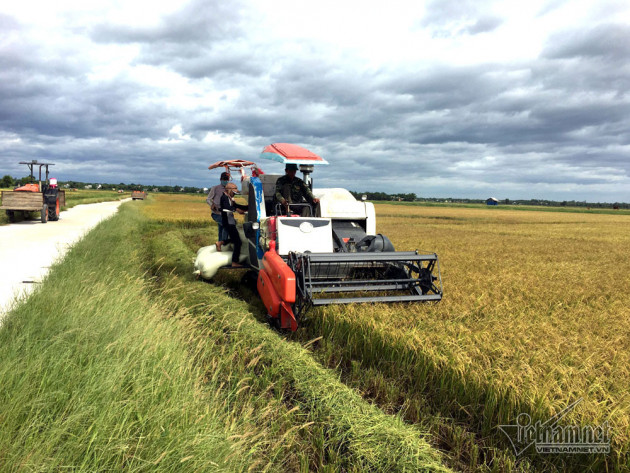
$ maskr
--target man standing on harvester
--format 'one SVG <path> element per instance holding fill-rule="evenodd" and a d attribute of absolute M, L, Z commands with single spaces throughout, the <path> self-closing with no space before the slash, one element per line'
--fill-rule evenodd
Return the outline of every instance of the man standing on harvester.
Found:
<path fill-rule="evenodd" d="M 232 267 L 244 267 L 239 262 L 242 242 L 236 226 L 236 221 L 233 215 L 234 210 L 242 215 L 248 210 L 248 205 L 239 204 L 234 201 L 234 196 L 238 190 L 236 184 L 232 183 L 227 183 L 223 194 L 220 200 L 220 207 L 222 215 L 222 220 L 223 228 L 228 235 L 224 240 L 217 241 L 215 245 L 218 252 L 220 252 L 223 245 L 230 243 L 233 244 Z"/>
<path fill-rule="evenodd" d="M 315 198 L 310 188 L 305 184 L 303 180 L 295 176 L 298 169 L 297 164 L 287 163 L 285 169 L 285 175 L 281 177 L 276 181 L 275 194 L 275 199 L 284 207 L 288 215 L 289 204 L 298 204 L 302 203 L 306 200 L 314 205 L 319 203 L 319 199 Z M 301 212 L 302 216 L 310 216 L 310 209 L 305 206 Z"/>
<path fill-rule="evenodd" d="M 230 179 L 230 174 L 227 172 L 223 172 L 220 177 L 220 184 L 212 187 L 207 197 L 206 202 L 210 205 L 213 219 L 218 225 L 218 238 L 220 241 L 228 239 L 228 231 L 223 227 L 220 206 L 220 200 Z"/>

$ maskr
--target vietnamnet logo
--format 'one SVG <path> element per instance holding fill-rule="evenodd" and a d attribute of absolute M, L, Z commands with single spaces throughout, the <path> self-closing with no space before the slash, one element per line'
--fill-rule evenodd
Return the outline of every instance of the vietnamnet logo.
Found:
<path fill-rule="evenodd" d="M 532 425 L 529 414 L 523 413 L 518 416 L 516 425 L 499 425 L 500 430 L 509 438 L 517 457 L 534 445 L 538 454 L 608 454 L 610 450 L 611 429 L 606 421 L 600 425 L 594 426 L 589 425 L 583 426 L 560 426 L 559 422 L 581 402 L 582 397 L 545 422 L 538 421 Z"/>

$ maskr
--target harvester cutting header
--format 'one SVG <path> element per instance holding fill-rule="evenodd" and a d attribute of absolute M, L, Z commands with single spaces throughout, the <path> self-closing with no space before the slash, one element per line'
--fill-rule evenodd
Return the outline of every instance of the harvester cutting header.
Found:
<path fill-rule="evenodd" d="M 311 175 L 316 167 L 329 164 L 323 158 L 294 144 L 277 143 L 264 147 L 261 157 L 285 164 L 287 170 L 299 168 L 311 197 L 300 202 L 284 199 L 278 181 L 282 176 L 263 173 L 254 163 L 240 160 L 223 161 L 213 164 L 210 168 L 222 167 L 241 170 L 242 193 L 248 202 L 245 222 L 239 230 L 242 241 L 241 262 L 257 274 L 257 290 L 273 323 L 283 329 L 296 330 L 300 319 L 311 307 L 332 304 L 375 302 L 421 302 L 442 300 L 442 288 L 437 254 L 420 254 L 416 251 L 397 252 L 388 237 L 376 233 L 375 211 L 373 203 L 356 200 L 348 190 L 340 188 L 314 188 Z M 229 249 L 219 252 L 212 246 L 199 249 L 194 272 L 207 280 L 229 261 Z M 244 169 L 252 169 L 251 175 L 245 174 Z"/>

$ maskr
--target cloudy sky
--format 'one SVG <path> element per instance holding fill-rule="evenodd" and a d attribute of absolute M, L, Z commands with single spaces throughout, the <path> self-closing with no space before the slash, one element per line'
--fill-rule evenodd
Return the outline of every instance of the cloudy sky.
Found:
<path fill-rule="evenodd" d="M 430 197 L 531 198 L 630 202 L 630 1 L 513 0 L 346 1 L 254 0 L 232 1 L 96 0 L 18 0 L 0 5 L 0 175 L 24 176 L 26 168 L 16 165 L 19 160 L 39 159 L 53 161 L 60 180 L 206 186 L 216 184 L 219 171 L 207 171 L 208 165 L 220 159 L 237 158 L 257 160 L 262 147 L 272 142 L 294 142 L 324 156 L 331 164 L 315 172 L 315 186 L 338 186 L 360 191 L 411 192 Z M 282 172 L 278 164 L 259 161 L 266 172 Z"/>

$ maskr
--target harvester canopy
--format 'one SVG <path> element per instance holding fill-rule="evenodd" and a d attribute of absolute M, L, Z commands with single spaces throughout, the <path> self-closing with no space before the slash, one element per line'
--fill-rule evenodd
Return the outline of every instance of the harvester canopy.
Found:
<path fill-rule="evenodd" d="M 230 160 L 224 160 L 213 163 L 207 168 L 210 170 L 216 169 L 222 167 L 229 173 L 233 170 L 238 170 L 241 175 L 241 180 L 244 180 L 246 176 L 245 169 L 252 168 L 252 175 L 257 176 L 263 174 L 262 170 L 257 167 L 256 163 L 250 161 L 239 159 L 234 159 Z"/>
<path fill-rule="evenodd" d="M 292 163 L 292 164 L 315 165 L 325 165 L 329 164 L 327 161 L 316 154 L 306 149 L 294 144 L 284 143 L 275 143 L 265 147 L 260 156 L 260 158 L 273 160 L 285 164 Z"/>

